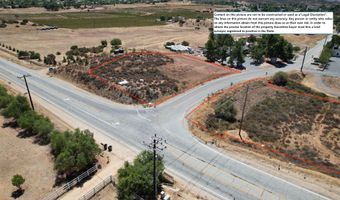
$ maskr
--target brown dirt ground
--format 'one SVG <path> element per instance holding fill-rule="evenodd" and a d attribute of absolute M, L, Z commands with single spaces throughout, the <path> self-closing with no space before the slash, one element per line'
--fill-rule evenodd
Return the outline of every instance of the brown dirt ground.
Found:
<path fill-rule="evenodd" d="M 191 27 L 179 27 L 178 24 L 172 24 L 161 26 L 139 27 L 117 28 L 80 29 L 73 30 L 60 28 L 56 30 L 44 31 L 36 30 L 36 28 L 29 25 L 23 26 L 16 28 L 15 25 L 10 25 L 6 28 L 0 30 L 0 42 L 4 43 L 20 50 L 32 50 L 40 53 L 42 57 L 50 53 L 62 52 L 62 55 L 57 57 L 60 62 L 63 56 L 69 49 L 72 45 L 91 47 L 99 45 L 101 40 L 105 40 L 109 41 L 113 38 L 119 38 L 122 40 L 124 48 L 129 49 L 146 49 L 152 51 L 167 51 L 163 46 L 165 42 L 170 41 L 177 42 L 188 41 L 192 47 L 204 46 L 204 45 L 208 38 L 209 33 L 208 29 L 195 30 Z"/>
<path fill-rule="evenodd" d="M 322 79 L 323 83 L 327 85 L 328 87 L 332 88 L 332 89 L 337 91 L 340 92 L 340 77 L 330 76 L 323 76 Z"/>
<path fill-rule="evenodd" d="M 245 162 L 264 170 L 269 171 L 278 176 L 298 183 L 310 189 L 321 193 L 336 199 L 340 197 L 339 193 L 340 189 L 340 180 L 312 170 L 302 168 L 285 160 L 278 159 L 263 151 L 251 148 L 247 148 L 243 145 L 236 143 L 231 140 L 224 140 L 218 139 L 193 125 L 190 121 L 193 120 L 197 121 L 204 125 L 204 119 L 208 114 L 213 112 L 212 104 L 208 103 L 203 105 L 190 116 L 189 117 L 189 123 L 192 133 L 207 143 L 212 143 L 219 149 L 230 156 L 235 157 Z M 265 87 L 252 93 L 250 91 L 251 97 L 249 100 L 247 106 L 249 108 L 261 100 L 265 94 L 269 92 Z M 320 137 L 314 136 L 316 137 L 306 139 L 302 135 L 300 139 L 309 142 L 318 139 L 320 142 Z M 242 134 L 243 138 L 249 139 L 247 133 L 243 131 Z M 243 94 L 235 91 L 236 94 L 235 99 L 236 99 Z M 235 106 L 238 110 L 242 103 L 238 102 Z M 231 134 L 236 135 L 238 131 L 227 131 Z M 277 170 L 278 166 L 280 166 L 281 170 Z M 239 111 L 237 115 L 241 115 Z M 245 114 L 248 110 L 250 109 L 246 109 Z M 315 128 L 322 128 L 322 126 Z M 329 153 L 327 149 L 326 154 Z"/>
<path fill-rule="evenodd" d="M 107 11 L 119 9 L 134 8 L 148 8 L 152 7 L 159 8 L 157 7 L 164 8 L 165 7 L 171 9 L 176 9 L 180 8 L 191 9 L 199 10 L 199 11 L 212 9 L 215 8 L 223 8 L 230 9 L 233 7 L 226 5 L 222 5 L 194 4 L 190 2 L 186 1 L 171 1 L 173 2 L 159 3 L 154 4 L 156 5 L 150 4 L 141 3 L 131 4 L 123 4 L 109 5 L 97 6 L 94 8 L 80 9 L 70 8 L 70 9 L 55 11 L 49 11 L 43 8 L 34 7 L 30 8 L 22 8 L 8 9 L 0 8 L 0 14 L 14 14 L 18 13 L 25 14 L 50 13 L 55 13 L 76 12 L 87 12 L 88 9 L 91 10 L 105 10 Z"/>
<path fill-rule="evenodd" d="M 174 63 L 168 64 L 164 66 L 161 67 L 160 70 L 165 73 L 168 77 L 172 78 L 181 82 L 183 85 L 186 84 L 194 85 L 206 80 L 215 76 L 230 74 L 232 72 L 225 69 L 218 67 L 212 66 L 212 65 L 208 63 L 204 63 L 204 60 L 200 61 L 197 61 L 193 59 L 185 57 L 186 58 L 179 56 L 168 56 L 174 59 Z"/>
<path fill-rule="evenodd" d="M 11 179 L 14 174 L 21 174 L 27 181 L 23 184 L 24 194 L 18 199 L 25 199 L 29 200 L 34 199 L 42 199 L 52 189 L 56 175 L 53 169 L 53 159 L 51 155 L 49 146 L 42 146 L 33 143 L 33 138 L 19 138 L 16 136 L 19 130 L 11 128 L 4 128 L 0 127 L 0 186 L 0 200 L 12 199 L 10 194 L 16 189 L 11 184 Z M 0 124 L 2 124 L 4 119 L 0 116 Z"/>
<path fill-rule="evenodd" d="M 322 35 L 284 35 L 284 38 L 290 42 L 300 47 L 301 48 L 301 52 L 306 46 L 309 48 L 310 48 L 316 45 L 318 41 L 322 40 L 326 36 Z"/>

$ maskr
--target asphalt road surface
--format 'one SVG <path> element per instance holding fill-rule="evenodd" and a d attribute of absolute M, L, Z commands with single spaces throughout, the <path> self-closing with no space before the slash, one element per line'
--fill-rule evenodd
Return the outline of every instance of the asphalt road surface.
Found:
<path fill-rule="evenodd" d="M 167 140 L 167 149 L 163 151 L 167 169 L 188 182 L 187 189 L 194 185 L 208 192 L 218 199 L 266 199 L 270 200 L 281 199 L 298 199 L 305 200 L 324 199 L 328 198 L 260 170 L 229 157 L 202 143 L 194 137 L 188 129 L 185 115 L 196 106 L 209 94 L 223 88 L 229 87 L 231 83 L 235 83 L 259 77 L 264 77 L 267 71 L 268 76 L 280 70 L 287 71 L 300 68 L 302 58 L 300 56 L 295 63 L 283 68 L 261 69 L 251 70 L 218 79 L 195 88 L 164 103 L 156 108 L 147 108 L 120 105 L 109 101 L 85 91 L 78 89 L 74 86 L 58 79 L 49 77 L 10 62 L 0 59 L 0 78 L 24 88 L 24 82 L 16 77 L 19 75 L 28 73 L 32 75 L 28 80 L 32 93 L 64 112 L 87 124 L 96 130 L 96 134 L 104 134 L 128 146 L 138 152 L 145 148 L 143 141 L 148 142 L 150 137 L 156 133 L 161 137 Z M 321 50 L 323 42 L 307 52 L 306 63 L 311 63 L 311 55 L 317 55 Z"/>

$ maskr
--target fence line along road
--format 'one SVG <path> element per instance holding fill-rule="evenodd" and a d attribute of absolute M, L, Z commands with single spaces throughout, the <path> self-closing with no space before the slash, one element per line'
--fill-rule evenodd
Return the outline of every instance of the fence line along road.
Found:
<path fill-rule="evenodd" d="M 42 200 L 55 200 L 61 196 L 69 190 L 74 186 L 79 183 L 84 179 L 86 178 L 98 170 L 98 166 L 96 165 L 90 168 L 85 172 L 80 175 L 56 190 L 48 194 L 49 195 Z"/>
<path fill-rule="evenodd" d="M 78 199 L 81 200 L 88 200 L 101 190 L 110 183 L 112 182 L 113 184 L 115 183 L 114 179 L 112 175 L 110 175 L 110 176 L 106 178 L 92 189 L 89 191 L 84 195 L 80 198 Z"/>

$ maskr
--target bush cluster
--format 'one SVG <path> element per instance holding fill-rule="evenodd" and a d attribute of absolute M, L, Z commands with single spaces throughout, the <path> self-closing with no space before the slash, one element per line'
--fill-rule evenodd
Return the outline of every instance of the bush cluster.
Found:
<path fill-rule="evenodd" d="M 73 132 L 68 131 L 61 133 L 54 130 L 54 125 L 49 118 L 38 113 L 32 110 L 26 97 L 18 95 L 14 96 L 8 94 L 6 88 L 0 85 L 0 106 L 1 114 L 6 118 L 13 118 L 19 127 L 23 129 L 27 134 L 36 136 L 40 144 L 47 144 L 51 141 L 52 151 L 55 156 L 55 167 L 59 173 L 68 175 L 77 172 L 82 171 L 95 162 L 96 155 L 100 154 L 100 149 L 93 138 L 93 134 L 89 130 L 81 131 L 77 129 Z"/>
<path fill-rule="evenodd" d="M 51 143 L 52 151 L 55 156 L 55 167 L 59 173 L 69 175 L 78 172 L 82 171 L 92 165 L 96 160 L 96 156 L 100 153 L 100 149 L 96 143 L 91 132 L 87 130 L 83 131 L 76 129 L 74 132 L 66 131 L 62 133 L 55 131 L 51 134 Z"/>

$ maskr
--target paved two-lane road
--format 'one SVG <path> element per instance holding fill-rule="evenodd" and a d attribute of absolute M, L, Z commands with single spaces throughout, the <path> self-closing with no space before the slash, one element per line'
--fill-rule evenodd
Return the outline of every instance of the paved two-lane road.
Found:
<path fill-rule="evenodd" d="M 87 124 L 95 130 L 97 134 L 104 134 L 127 145 L 137 152 L 145 148 L 142 143 L 156 133 L 168 141 L 168 148 L 164 153 L 167 169 L 186 180 L 191 184 L 195 185 L 210 193 L 218 199 L 299 199 L 303 200 L 328 199 L 325 197 L 262 171 L 222 154 L 216 150 L 201 143 L 189 132 L 184 116 L 197 105 L 209 94 L 223 88 L 229 87 L 231 82 L 235 84 L 242 81 L 265 76 L 266 72 L 271 75 L 280 70 L 286 71 L 300 68 L 301 58 L 297 58 L 296 63 L 281 69 L 263 69 L 251 70 L 218 79 L 195 88 L 164 103 L 156 108 L 145 109 L 140 107 L 119 105 L 87 92 L 76 88 L 70 84 L 54 78 L 49 77 L 10 62 L 0 59 L 0 78 L 24 88 L 22 80 L 17 79 L 17 75 L 27 73 L 33 75 L 28 79 L 32 93 L 64 112 Z M 309 51 L 306 58 L 306 62 L 311 61 L 311 55 L 316 55 L 321 50 L 323 42 Z"/>

